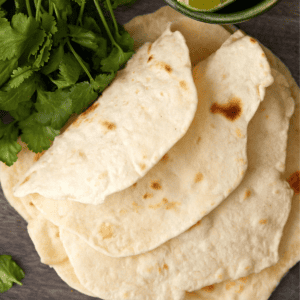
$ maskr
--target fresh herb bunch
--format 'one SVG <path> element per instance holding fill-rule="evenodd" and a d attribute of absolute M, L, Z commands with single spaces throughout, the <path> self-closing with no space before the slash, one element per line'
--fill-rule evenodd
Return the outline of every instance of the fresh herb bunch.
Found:
<path fill-rule="evenodd" d="M 15 261 L 13 261 L 11 256 L 9 255 L 0 255 L 0 293 L 4 293 L 12 287 L 13 283 L 18 283 L 16 284 L 21 285 L 23 284 L 19 281 L 25 277 L 24 271 L 17 265 Z"/>
<path fill-rule="evenodd" d="M 8 112 L 14 120 L 6 125 L 0 118 L 0 160 L 10 166 L 17 160 L 17 153 L 21 151 L 21 147 L 17 142 L 18 136 L 27 144 L 29 149 L 37 153 L 48 149 L 55 137 L 73 113 L 79 114 L 91 104 L 115 77 L 117 71 L 124 66 L 133 53 L 133 40 L 123 27 L 117 24 L 114 14 L 113 9 L 122 4 L 128 4 L 136 0 L 14 0 L 14 8 L 11 0 L 0 0 L 0 110 Z"/>

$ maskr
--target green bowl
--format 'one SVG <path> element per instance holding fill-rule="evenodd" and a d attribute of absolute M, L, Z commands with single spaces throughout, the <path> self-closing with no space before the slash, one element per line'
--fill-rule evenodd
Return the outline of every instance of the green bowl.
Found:
<path fill-rule="evenodd" d="M 237 0 L 231 3 L 227 6 L 217 11 L 213 12 L 204 12 L 176 0 L 165 0 L 165 2 L 177 11 L 193 19 L 203 22 L 217 24 L 234 24 L 243 22 L 251 19 L 267 11 L 277 4 L 281 0 L 253 0 L 249 1 L 241 0 Z"/>

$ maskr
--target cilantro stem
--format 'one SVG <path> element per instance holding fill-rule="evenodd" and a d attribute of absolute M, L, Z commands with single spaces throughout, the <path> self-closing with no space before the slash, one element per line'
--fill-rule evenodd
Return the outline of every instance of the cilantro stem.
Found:
<path fill-rule="evenodd" d="M 111 33 L 104 16 L 102 12 L 101 7 L 99 5 L 98 0 L 94 0 L 95 5 L 102 21 L 108 35 L 110 40 L 111 40 L 112 44 L 118 47 L 118 45 L 115 41 Z"/>
<path fill-rule="evenodd" d="M 86 0 L 83 0 L 82 5 L 80 9 L 80 11 L 79 16 L 77 20 L 76 25 L 78 25 L 78 22 L 82 27 L 82 18 L 86 2 L 84 1 Z"/>
<path fill-rule="evenodd" d="M 49 0 L 49 13 L 52 17 L 53 13 L 53 3 Z"/>
<path fill-rule="evenodd" d="M 29 16 L 32 17 L 32 13 L 29 1 L 30 0 L 26 0 L 26 5 L 27 11 Z"/>
<path fill-rule="evenodd" d="M 37 6 L 36 9 L 36 21 L 39 21 L 39 16 L 41 8 L 41 0 L 38 0 Z"/>
<path fill-rule="evenodd" d="M 119 35 L 118 31 L 118 27 L 113 11 L 110 1 L 111 0 L 106 0 L 108 7 L 109 10 L 112 18 L 116 33 L 116 35 Z"/>
<path fill-rule="evenodd" d="M 89 78 L 91 82 L 94 81 L 93 77 L 91 75 L 88 70 L 85 66 L 80 57 L 75 51 L 71 44 L 69 40 L 69 38 L 67 38 L 67 43 L 71 51 L 81 66 L 82 67 Z"/>
<path fill-rule="evenodd" d="M 58 20 L 60 20 L 60 16 L 55 4 L 53 3 L 54 10 Z"/>

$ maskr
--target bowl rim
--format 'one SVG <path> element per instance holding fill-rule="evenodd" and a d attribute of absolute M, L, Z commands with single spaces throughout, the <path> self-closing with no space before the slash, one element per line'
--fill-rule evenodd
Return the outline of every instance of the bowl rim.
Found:
<path fill-rule="evenodd" d="M 176 0 L 164 0 L 166 3 L 176 10 L 191 18 L 196 20 L 201 21 L 208 23 L 221 24 L 229 24 L 238 23 L 246 21 L 267 11 L 277 4 L 281 0 L 264 0 L 252 7 L 241 11 L 227 14 L 222 14 L 215 12 L 203 12 L 197 11 L 190 9 L 186 6 L 182 5 L 180 1 Z"/>

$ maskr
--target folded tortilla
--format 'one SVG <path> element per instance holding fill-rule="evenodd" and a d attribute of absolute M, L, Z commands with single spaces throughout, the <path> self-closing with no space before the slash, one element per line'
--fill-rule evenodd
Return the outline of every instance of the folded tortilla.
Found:
<path fill-rule="evenodd" d="M 286 117 L 291 114 L 293 105 L 290 96 L 294 97 L 296 101 L 295 113 L 292 118 L 288 141 L 286 169 L 282 178 L 289 178 L 290 184 L 294 186 L 295 194 L 293 198 L 292 210 L 284 230 L 284 234 L 279 247 L 280 260 L 274 267 L 268 268 L 261 272 L 235 281 L 230 281 L 205 287 L 200 291 L 186 294 L 186 300 L 207 299 L 221 300 L 242 299 L 267 299 L 280 279 L 290 267 L 299 260 L 299 247 L 300 243 L 299 236 L 299 185 L 297 185 L 299 181 L 299 147 L 299 89 L 284 65 L 269 51 L 264 49 L 273 68 L 283 74 L 288 80 L 288 84 L 280 73 L 273 71 L 277 85 L 274 90 L 274 84 L 268 89 L 271 93 L 267 91 L 267 96 L 272 94 L 271 106 L 261 107 L 258 112 L 264 125 L 271 129 L 269 137 L 273 142 L 277 140 L 279 152 L 275 156 L 269 153 L 271 158 L 280 161 L 284 160 L 285 154 L 283 153 L 285 136 L 287 128 L 280 130 L 287 122 Z M 8 200 L 29 223 L 29 232 L 43 263 L 43 257 L 47 258 L 52 257 L 52 261 L 46 261 L 52 265 L 62 279 L 66 281 L 70 286 L 90 296 L 95 296 L 91 291 L 86 289 L 78 279 L 71 264 L 69 259 L 62 256 L 49 255 L 54 250 L 51 245 L 55 245 L 56 249 L 62 253 L 66 253 L 59 237 L 59 228 L 47 221 L 27 198 L 16 198 L 10 193 L 13 185 L 9 185 L 15 178 L 8 167 L 3 166 L 1 181 L 3 189 Z M 195 22 L 185 17 L 178 26 L 183 32 L 185 26 L 196 29 L 203 34 L 204 30 L 207 34 L 195 41 L 192 49 L 199 49 L 199 42 L 208 46 L 201 49 L 204 56 L 211 51 L 215 51 L 218 43 L 229 34 L 222 31 L 222 27 Z M 164 25 L 164 21 L 179 20 L 181 15 L 168 7 L 164 7 L 154 14 L 136 18 L 127 25 L 127 27 L 143 29 L 142 23 L 147 27 L 149 18 L 158 22 L 154 22 L 160 28 Z M 23 148 L 20 154 L 18 169 L 27 168 L 30 164 L 33 153 Z M 265 202 L 260 200 L 261 206 L 254 205 L 252 213 L 256 214 L 260 207 L 264 208 Z M 254 136 L 257 131 L 261 133 L 259 124 L 250 126 L 249 130 L 253 130 Z M 149 31 L 145 38 L 150 39 L 157 34 L 157 30 L 151 31 L 148 26 Z M 251 202 L 254 196 L 243 199 L 246 194 L 242 193 L 241 203 Z M 35 219 L 35 213 L 40 214 L 40 220 L 33 224 L 30 220 Z M 157 280 L 166 275 L 157 269 Z M 41 244 L 45 245 L 44 250 L 49 250 L 48 254 L 39 251 Z M 210 38 L 215 30 L 220 30 L 214 35 L 215 41 L 210 42 Z M 267 140 L 265 145 L 271 149 L 275 148 L 272 143 L 268 144 Z M 278 201 L 271 197 L 270 206 Z M 44 235 L 39 234 L 39 228 L 43 228 Z M 172 291 L 169 297 L 160 299 L 172 299 Z M 114 275 L 119 276 L 119 268 Z M 273 129 L 275 136 L 271 138 Z M 58 241 L 53 243 L 51 239 L 55 239 Z M 254 143 L 251 150 L 256 148 Z M 160 270 L 166 272 L 165 267 Z M 268 114 L 270 107 L 272 113 Z M 52 234 L 55 227 L 56 233 Z M 175 292 L 178 287 L 174 287 Z M 281 163 L 277 165 L 282 167 Z M 279 139 L 275 138 L 280 135 Z M 280 212 L 280 208 L 276 213 Z M 267 225 L 268 223 L 259 225 Z"/>
<path fill-rule="evenodd" d="M 180 32 L 172 32 L 167 29 L 158 40 L 139 49 L 123 70 L 119 71 L 116 78 L 99 99 L 87 110 L 78 117 L 65 132 L 55 138 L 53 145 L 43 155 L 37 154 L 36 161 L 15 187 L 14 196 L 23 197 L 29 194 L 38 193 L 45 197 L 57 200 L 70 200 L 83 203 L 100 204 L 109 195 L 129 187 L 146 174 L 163 156 L 187 131 L 194 117 L 197 105 L 197 95 L 191 72 L 191 66 L 188 49 L 184 39 Z"/>

